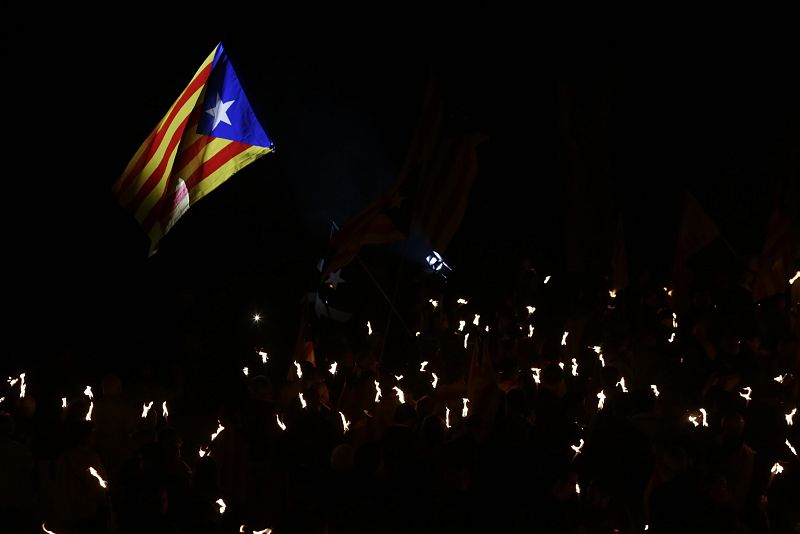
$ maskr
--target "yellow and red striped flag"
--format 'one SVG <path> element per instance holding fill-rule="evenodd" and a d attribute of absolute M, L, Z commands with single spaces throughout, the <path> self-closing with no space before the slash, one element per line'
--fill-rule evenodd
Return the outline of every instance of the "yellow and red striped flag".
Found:
<path fill-rule="evenodd" d="M 150 255 L 155 252 L 161 239 L 190 207 L 248 164 L 273 150 L 273 146 L 256 117 L 220 42 L 204 61 L 188 85 L 131 159 L 122 175 L 114 184 L 113 190 L 122 206 L 133 214 L 150 238 Z"/>

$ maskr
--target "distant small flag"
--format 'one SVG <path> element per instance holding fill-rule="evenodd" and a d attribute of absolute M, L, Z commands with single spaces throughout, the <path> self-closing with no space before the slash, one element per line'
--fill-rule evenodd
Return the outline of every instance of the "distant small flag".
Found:
<path fill-rule="evenodd" d="M 257 119 L 223 47 L 220 42 L 205 60 L 188 85 L 131 159 L 122 175 L 114 184 L 113 189 L 121 205 L 133 214 L 150 238 L 150 255 L 155 252 L 161 239 L 190 207 L 248 164 L 273 150 L 273 145 Z"/>

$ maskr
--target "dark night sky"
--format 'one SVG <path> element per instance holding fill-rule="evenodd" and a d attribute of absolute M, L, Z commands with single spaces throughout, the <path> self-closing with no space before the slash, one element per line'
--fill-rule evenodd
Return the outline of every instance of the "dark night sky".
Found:
<path fill-rule="evenodd" d="M 584 129 L 599 139 L 591 148 L 606 166 L 602 178 L 582 192 L 600 190 L 624 216 L 633 270 L 647 267 L 662 275 L 674 248 L 680 190 L 687 186 L 707 208 L 731 243 L 745 256 L 760 247 L 775 183 L 792 176 L 791 150 L 796 162 L 800 119 L 797 47 L 760 42 L 758 46 L 714 42 L 697 46 L 633 42 L 611 49 L 521 36 L 495 40 L 487 28 L 448 30 L 424 23 L 398 28 L 281 31 L 281 19 L 265 22 L 259 33 L 208 28 L 190 35 L 122 27 L 120 15 L 101 29 L 71 26 L 18 28 L 13 36 L 6 35 L 6 72 L 15 73 L 3 85 L 8 160 L 3 226 L 6 230 L 8 301 L 16 312 L 9 326 L 12 348 L 70 343 L 99 353 L 132 336 L 144 347 L 149 332 L 168 332 L 177 308 L 191 288 L 195 304 L 244 317 L 245 311 L 299 299 L 331 217 L 342 222 L 391 185 L 414 126 L 430 65 L 445 78 L 451 102 L 490 136 L 479 152 L 481 170 L 466 219 L 451 248 L 451 263 L 485 266 L 488 255 L 530 252 L 548 269 L 563 266 L 564 212 L 571 200 L 564 169 L 569 163 L 559 132 L 561 89 L 577 94 Z M 116 207 L 110 185 L 219 39 L 223 40 L 253 105 L 278 150 L 246 168 L 188 212 L 166 240 L 156 259 L 145 261 L 145 244 L 132 218 Z M 609 118 L 601 129 L 593 117 L 604 108 Z"/>

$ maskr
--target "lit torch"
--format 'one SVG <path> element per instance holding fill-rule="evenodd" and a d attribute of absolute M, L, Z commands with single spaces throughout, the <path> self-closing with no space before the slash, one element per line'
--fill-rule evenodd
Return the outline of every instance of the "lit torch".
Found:
<path fill-rule="evenodd" d="M 211 441 L 214 441 L 224 429 L 225 428 L 218 419 L 218 427 L 216 431 L 211 434 Z"/>
<path fill-rule="evenodd" d="M 469 336 L 469 333 L 466 333 L 464 337 L 464 348 L 467 349 L 468 340 Z"/>
<path fill-rule="evenodd" d="M 143 407 L 142 411 L 141 418 L 146 418 L 148 414 L 154 403 L 155 402 L 151 401 L 148 405 L 147 403 L 143 403 Z"/>
<path fill-rule="evenodd" d="M 163 415 L 164 419 L 167 419 L 169 415 L 169 413 L 167 405 L 167 401 L 163 401 L 162 404 L 162 417 Z"/>
<path fill-rule="evenodd" d="M 466 398 L 462 398 L 463 403 L 462 414 L 462 418 L 466 418 L 468 415 L 468 405 L 467 407 L 469 400 Z"/>
<path fill-rule="evenodd" d="M 374 380 L 375 390 L 376 388 L 376 393 L 374 402 L 376 403 L 380 402 L 381 397 L 382 393 L 379 382 L 376 380 Z"/>
<path fill-rule="evenodd" d="M 566 346 L 566 340 L 569 334 L 569 332 L 567 331 L 565 331 L 562 336 L 561 344 L 562 346 Z"/>
<path fill-rule="evenodd" d="M 784 379 L 786 375 L 779 375 L 775 377 L 774 376 L 773 380 L 783 385 Z"/>
<path fill-rule="evenodd" d="M 373 332 L 372 329 L 370 321 L 367 321 L 368 335 L 370 335 L 371 336 Z"/>
<path fill-rule="evenodd" d="M 602 390 L 597 394 L 598 402 L 598 411 L 603 409 L 606 396 L 603 390 Z"/>
<path fill-rule="evenodd" d="M 215 503 L 220 506 L 219 507 L 219 513 L 220 515 L 224 514 L 224 513 L 226 509 L 226 505 L 223 499 L 221 498 L 215 501 Z"/>
<path fill-rule="evenodd" d="M 429 299 L 429 302 L 435 310 L 438 306 L 438 301 L 433 299 Z"/>
<path fill-rule="evenodd" d="M 540 384 L 540 377 L 541 369 L 539 368 L 531 368 L 531 369 L 533 376 L 534 381 L 537 385 Z"/>
<path fill-rule="evenodd" d="M 98 474 L 97 470 L 93 467 L 89 467 L 88 470 L 89 473 L 98 480 L 98 482 L 101 488 L 107 488 L 107 482 Z"/>
<path fill-rule="evenodd" d="M 424 372 L 425 370 L 425 368 L 429 362 L 427 361 L 422 361 L 420 365 L 420 372 Z"/>
<path fill-rule="evenodd" d="M 301 406 L 304 410 L 307 406 L 307 403 L 305 399 L 304 400 L 304 395 L 301 391 L 298 395 L 299 395 L 299 400 L 301 404 Z"/>
<path fill-rule="evenodd" d="M 571 445 L 570 447 L 575 453 L 573 457 L 573 461 L 576 459 L 579 454 L 581 454 L 581 450 L 584 445 L 584 439 L 582 438 L 581 437 L 579 445 Z"/>
<path fill-rule="evenodd" d="M 434 389 L 437 387 L 438 381 L 439 380 L 437 374 L 432 372 L 431 374 L 432 374 L 433 379 L 431 384 L 433 389 Z"/>
<path fill-rule="evenodd" d="M 625 393 L 629 392 L 628 391 L 628 390 L 625 383 L 625 379 L 626 378 L 622 377 L 621 378 L 615 385 L 620 387 L 621 391 Z"/>
<path fill-rule="evenodd" d="M 657 397 L 661 394 L 660 393 L 657 386 L 658 385 L 652 384 L 650 386 L 656 398 Z"/>
<path fill-rule="evenodd" d="M 405 403 L 404 393 L 403 392 L 398 386 L 393 387 L 397 395 L 398 399 L 401 404 Z"/>
<path fill-rule="evenodd" d="M 791 412 L 785 414 L 785 418 L 788 426 L 792 426 L 793 424 L 793 417 L 796 413 L 797 411 L 797 407 L 793 408 Z"/>
<path fill-rule="evenodd" d="M 93 394 L 91 386 L 88 386 L 88 384 L 83 392 L 85 396 L 86 395 L 91 401 L 93 398 Z"/>
<path fill-rule="evenodd" d="M 331 365 L 329 369 L 329 372 L 333 375 L 335 376 L 337 371 L 338 362 L 336 362 L 334 361 Z"/>
<path fill-rule="evenodd" d="M 572 358 L 572 365 L 571 370 L 572 376 L 578 376 L 578 371 L 577 373 L 578 368 L 578 364 L 576 358 Z"/>
<path fill-rule="evenodd" d="M 276 419 L 278 426 L 282 429 L 280 430 L 285 431 L 287 427 L 286 427 L 285 423 L 281 420 L 278 414 L 276 414 Z"/>
<path fill-rule="evenodd" d="M 473 320 L 473 325 L 478 326 L 479 324 L 480 318 L 480 314 L 475 314 Z"/>
<path fill-rule="evenodd" d="M 85 421 L 90 421 L 92 420 L 93 406 L 93 401 L 90 401 L 90 405 L 86 415 L 85 417 Z"/>
<path fill-rule="evenodd" d="M 19 379 L 20 377 L 20 393 L 19 397 L 24 399 L 26 392 L 26 384 L 25 379 L 26 373 L 21 373 Z"/>
<path fill-rule="evenodd" d="M 459 320 L 459 325 L 458 330 L 459 332 L 463 332 L 464 329 L 466 324 L 466 320 Z"/>
<path fill-rule="evenodd" d="M 704 408 L 700 408 L 699 411 L 701 412 L 702 416 L 702 426 L 704 427 L 708 427 L 707 418 L 707 413 L 705 409 Z"/>
<path fill-rule="evenodd" d="M 750 387 L 746 387 L 742 389 L 747 393 L 742 393 L 741 391 L 738 395 L 746 400 L 746 406 L 749 405 L 750 399 L 751 401 L 751 396 L 752 388 Z"/>
<path fill-rule="evenodd" d="M 296 361 L 293 362 L 293 363 L 296 369 L 296 375 L 298 379 L 302 379 L 302 374 L 303 376 L 302 370 L 300 364 Z"/>
<path fill-rule="evenodd" d="M 795 456 L 797 456 L 797 452 L 787 438 L 785 442 L 785 443 L 787 446 Z"/>
<path fill-rule="evenodd" d="M 344 414 L 340 411 L 339 413 L 341 417 L 342 421 L 343 429 L 343 433 L 346 433 L 349 429 L 350 424 L 351 424 L 346 418 Z"/>
<path fill-rule="evenodd" d="M 532 306 L 526 306 L 527 312 L 528 312 L 528 316 L 532 315 L 535 312 L 536 308 Z"/>
<path fill-rule="evenodd" d="M 532 338 L 533 337 L 534 329 L 533 325 L 528 324 L 528 338 Z"/>
<path fill-rule="evenodd" d="M 268 354 L 266 351 L 260 350 L 256 352 L 259 354 L 257 355 L 261 356 L 263 365 L 264 364 L 266 364 L 268 359 Z"/>
<path fill-rule="evenodd" d="M 465 305 L 469 303 L 468 302 L 467 300 L 463 298 L 459 298 L 458 300 L 457 298 L 457 304 L 461 305 Z"/>

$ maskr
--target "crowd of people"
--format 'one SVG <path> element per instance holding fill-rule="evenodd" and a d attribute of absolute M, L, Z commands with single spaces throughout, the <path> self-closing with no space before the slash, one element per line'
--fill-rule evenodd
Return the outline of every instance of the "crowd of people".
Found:
<path fill-rule="evenodd" d="M 136 373 L 119 371 L 112 362 L 93 376 L 57 376 L 59 366 L 7 369 L 0 405 L 0 531 L 12 533 L 367 533 L 780 533 L 800 530 L 800 416 L 796 415 L 800 390 L 800 304 L 785 294 L 754 304 L 747 289 L 727 278 L 695 289 L 688 309 L 677 311 L 670 288 L 646 280 L 615 292 L 604 279 L 576 284 L 560 275 L 544 276 L 526 267 L 489 301 L 447 288 L 415 292 L 413 309 L 402 310 L 411 335 L 387 337 L 357 313 L 345 329 L 324 319 L 307 326 L 295 354 L 266 353 L 255 346 L 248 359 L 219 357 L 208 362 L 143 360 Z"/>

